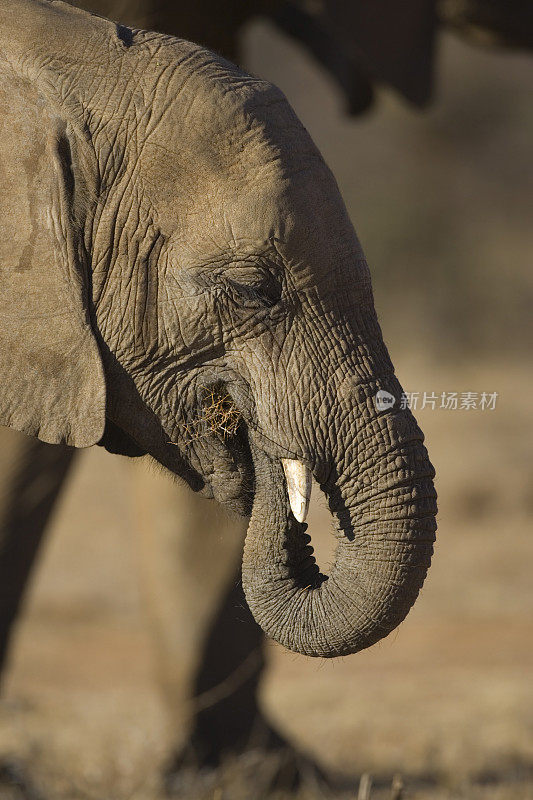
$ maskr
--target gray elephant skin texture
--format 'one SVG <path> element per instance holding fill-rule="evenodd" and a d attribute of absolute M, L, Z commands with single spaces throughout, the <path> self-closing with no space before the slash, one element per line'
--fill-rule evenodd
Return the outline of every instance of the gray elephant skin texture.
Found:
<path fill-rule="evenodd" d="M 169 36 L 126 28 L 67 5 L 45 0 L 6 0 L 0 15 L 0 316 L 0 422 L 47 442 L 86 447 L 100 442 L 118 452 L 146 452 L 195 489 L 250 517 L 243 558 L 243 585 L 250 608 L 264 631 L 287 647 L 308 655 L 330 657 L 357 652 L 384 637 L 403 620 L 418 594 L 430 563 L 435 533 L 434 472 L 414 417 L 399 403 L 401 392 L 376 319 L 368 267 L 332 174 L 281 92 L 200 46 Z M 309 469 L 327 497 L 338 542 L 329 577 L 319 573 L 304 525 L 291 514 L 281 459 L 296 460 Z M 382 388 L 398 400 L 386 412 L 376 409 L 375 394 Z"/>

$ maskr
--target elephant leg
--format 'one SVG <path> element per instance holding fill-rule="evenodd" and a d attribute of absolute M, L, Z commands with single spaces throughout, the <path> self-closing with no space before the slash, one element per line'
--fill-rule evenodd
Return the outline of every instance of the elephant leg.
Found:
<path fill-rule="evenodd" d="M 201 775 L 205 778 L 227 760 L 245 754 L 251 780 L 257 789 L 260 782 L 251 754 L 255 754 L 263 766 L 268 762 L 266 782 L 270 788 L 294 788 L 307 776 L 315 782 L 321 778 L 320 770 L 292 747 L 267 720 L 259 705 L 258 690 L 264 665 L 264 635 L 253 619 L 244 598 L 240 577 L 243 542 L 248 521 L 224 511 L 218 504 L 194 494 L 189 488 L 177 484 L 144 460 L 133 464 L 135 494 L 141 546 L 139 550 L 142 584 L 150 624 L 154 633 L 158 654 L 156 666 L 171 727 L 170 736 L 174 753 L 168 765 L 166 783 L 168 792 L 187 796 L 191 781 Z"/>
<path fill-rule="evenodd" d="M 76 451 L 68 446 L 46 444 L 4 427 L 0 427 L 0 677 L 4 671 L 12 632 L 48 521 L 70 468 Z"/>
<path fill-rule="evenodd" d="M 221 596 L 214 598 L 214 608 L 202 641 L 195 672 L 192 700 L 193 722 L 189 743 L 183 757 L 217 767 L 225 754 L 259 748 L 267 749 L 281 744 L 282 740 L 266 722 L 258 706 L 258 689 L 262 671 L 265 665 L 263 652 L 264 636 L 245 603 L 239 568 L 228 573 L 228 586 Z"/>
<path fill-rule="evenodd" d="M 188 729 L 198 748 L 198 756 L 207 763 L 216 763 L 224 746 L 235 747 L 248 737 L 257 713 L 256 688 L 263 665 L 262 633 L 247 610 L 238 576 L 247 521 L 222 510 L 218 504 L 200 497 L 144 462 L 134 465 L 137 509 L 140 526 L 140 560 L 142 584 L 151 626 L 156 638 L 158 675 L 168 707 L 173 731 Z M 228 705 L 232 706 L 234 713 L 227 715 Z"/>

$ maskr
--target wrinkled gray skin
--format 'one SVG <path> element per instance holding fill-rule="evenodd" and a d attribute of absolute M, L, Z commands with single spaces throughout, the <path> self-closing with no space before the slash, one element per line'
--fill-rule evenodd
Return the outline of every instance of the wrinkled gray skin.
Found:
<path fill-rule="evenodd" d="M 399 405 L 378 413 L 373 400 L 378 387 L 401 395 L 375 315 L 367 266 L 334 180 L 309 137 L 279 91 L 198 46 L 161 35 L 130 31 L 59 3 L 9 0 L 3 4 L 0 30 L 2 195 L 0 201 L 1 327 L 0 422 L 45 440 L 86 447 L 102 439 L 107 420 L 196 490 L 251 516 L 243 559 L 243 584 L 252 613 L 265 631 L 287 647 L 312 656 L 342 656 L 372 645 L 400 623 L 416 598 L 430 562 L 435 528 L 433 471 L 413 416 Z M 298 459 L 310 468 L 329 500 L 338 535 L 337 557 L 327 580 L 320 575 L 311 557 L 304 526 L 293 520 L 287 500 L 280 458 Z M 192 440 L 188 432 L 201 414 L 206 388 L 215 386 L 230 394 L 242 420 L 238 434 L 229 441 L 220 431 Z"/>

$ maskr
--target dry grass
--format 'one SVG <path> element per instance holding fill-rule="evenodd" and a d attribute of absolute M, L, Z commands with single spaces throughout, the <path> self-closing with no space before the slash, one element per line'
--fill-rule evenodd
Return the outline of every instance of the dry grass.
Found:
<path fill-rule="evenodd" d="M 219 387 L 204 388 L 198 417 L 182 425 L 182 430 L 187 444 L 214 434 L 221 436 L 225 439 L 232 438 L 236 434 L 241 421 L 241 417 L 229 394 Z"/>

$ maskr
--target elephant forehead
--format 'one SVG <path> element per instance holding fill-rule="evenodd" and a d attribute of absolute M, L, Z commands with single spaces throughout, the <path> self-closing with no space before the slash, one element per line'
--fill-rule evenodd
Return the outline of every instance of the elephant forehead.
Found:
<path fill-rule="evenodd" d="M 194 69 L 185 81 L 179 71 L 171 71 L 163 93 L 158 83 L 158 90 L 164 101 L 160 106 L 154 101 L 149 115 L 143 114 L 144 105 L 140 102 L 136 115 L 138 135 L 127 139 L 128 158 L 120 162 L 136 166 L 133 175 L 125 175 L 126 197 L 133 186 L 137 187 L 143 206 L 166 237 L 174 241 L 185 241 L 201 255 L 216 250 L 227 251 L 243 240 L 253 246 L 275 239 L 287 244 L 289 258 L 310 258 L 299 251 L 307 241 L 310 249 L 329 244 L 331 258 L 338 247 L 332 240 L 340 241 L 354 237 L 337 186 L 314 143 L 283 95 L 276 87 L 243 74 L 221 62 L 210 60 L 206 69 Z"/>
<path fill-rule="evenodd" d="M 192 208 L 188 223 L 189 230 L 207 225 L 221 237 L 229 241 L 276 241 L 284 257 L 289 261 L 322 262 L 338 259 L 341 251 L 353 246 L 356 236 L 334 178 L 323 162 L 304 164 L 290 172 L 282 168 L 278 174 L 259 173 L 236 185 L 229 182 L 221 182 L 217 188 L 219 194 L 205 196 Z"/>
<path fill-rule="evenodd" d="M 144 190 L 149 194 L 155 206 L 175 211 L 179 203 L 180 213 L 205 213 L 207 206 L 223 203 L 237 212 L 241 205 L 238 198 L 246 198 L 246 206 L 255 196 L 262 207 L 278 208 L 294 175 L 323 165 L 322 157 L 282 94 L 276 88 L 268 86 L 243 98 L 241 93 L 228 91 L 226 95 L 213 92 L 195 98 L 187 104 L 181 94 L 144 138 L 140 154 L 132 153 L 132 161 L 137 163 Z"/>

